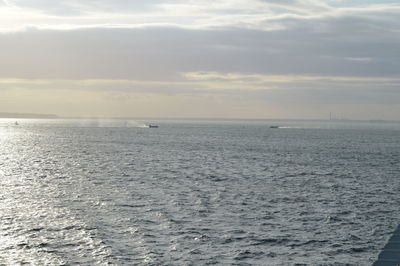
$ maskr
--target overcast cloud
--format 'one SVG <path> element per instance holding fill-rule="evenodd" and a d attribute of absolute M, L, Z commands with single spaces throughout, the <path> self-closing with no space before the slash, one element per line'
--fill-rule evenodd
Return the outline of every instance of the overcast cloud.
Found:
<path fill-rule="evenodd" d="M 192 102 L 181 106 L 182 116 L 231 116 L 266 118 L 279 117 L 316 118 L 312 114 L 317 107 L 324 117 L 330 110 L 345 109 L 348 117 L 356 119 L 400 119 L 400 19 L 400 4 L 396 1 L 247 0 L 182 1 L 70 0 L 2 0 L 0 6 L 0 95 L 4 111 L 16 112 L 12 106 L 24 106 L 24 112 L 47 112 L 68 115 L 67 107 L 62 110 L 47 106 L 39 99 L 55 99 L 62 94 L 75 100 L 76 110 L 86 111 L 84 106 L 89 106 L 96 92 L 113 94 L 115 99 L 147 97 L 155 105 L 166 107 L 157 113 L 148 111 L 152 104 L 143 105 L 145 109 L 131 108 L 131 102 L 118 112 L 101 112 L 101 104 L 90 114 L 103 116 L 116 115 L 124 116 L 168 114 L 172 116 L 178 114 L 178 109 L 171 110 L 173 103 Z M 34 92 L 37 99 L 34 103 L 20 95 L 30 95 Z M 90 97 L 79 103 L 78 93 Z M 202 107 L 206 102 L 209 109 L 206 113 Z M 218 111 L 218 106 L 223 106 L 224 110 Z M 372 103 L 373 111 L 367 112 Z"/>

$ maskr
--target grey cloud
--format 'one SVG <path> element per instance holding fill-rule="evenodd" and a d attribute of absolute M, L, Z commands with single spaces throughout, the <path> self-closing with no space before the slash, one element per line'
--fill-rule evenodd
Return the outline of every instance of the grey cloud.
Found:
<path fill-rule="evenodd" d="M 256 94 L 258 98 L 261 98 L 270 103 L 278 103 L 287 105 L 294 104 L 310 105 L 315 104 L 373 104 L 396 105 L 400 105 L 400 93 L 398 88 L 393 89 L 369 88 L 356 88 L 352 87 L 334 88 L 329 88 L 325 87 L 320 89 L 312 89 L 302 88 L 278 90 L 269 90 L 252 92 L 252 94 Z"/>
<path fill-rule="evenodd" d="M 276 7 L 298 14 L 310 14 L 314 12 L 322 12 L 329 11 L 333 10 L 333 7 L 332 7 L 325 2 L 324 1 L 312 0 L 281 0 L 283 1 L 275 0 L 258 0 L 262 3 L 266 4 L 267 6 Z"/>
<path fill-rule="evenodd" d="M 0 66 L 0 75 L 4 77 L 38 78 L 116 78 L 162 80 L 170 80 L 179 79 L 177 72 L 206 71 L 276 74 L 301 74 L 347 76 L 400 76 L 400 36 L 398 32 L 400 20 L 394 18 L 398 11 L 372 11 L 354 15 L 345 13 L 337 16 L 308 19 L 290 17 L 275 19 L 285 26 L 282 30 L 269 31 L 228 28 L 216 30 L 195 30 L 166 27 L 155 27 L 124 29 L 115 28 L 111 29 L 98 28 L 64 31 L 50 30 L 31 30 L 10 34 L 0 34 L 0 58 L 3 62 Z M 112 5 L 116 8 L 135 6 L 136 1 L 87 0 L 84 5 Z M 23 3 L 34 2 L 36 6 L 44 6 L 50 0 L 14 0 Z M 82 1 L 72 0 L 70 1 L 51 1 L 56 6 L 71 5 Z M 285 0 L 282 4 L 303 4 L 309 1 Z M 158 4 L 159 0 L 145 2 L 149 5 Z M 264 24 L 270 23 L 272 19 L 265 19 Z M 271 0 L 265 3 L 278 3 Z M 356 60 L 362 58 L 369 60 Z"/>
<path fill-rule="evenodd" d="M 326 30 L 322 32 L 315 31 L 315 25 L 302 25 L 292 29 L 271 32 L 235 29 L 215 31 L 207 30 L 189 30 L 174 28 L 117 29 L 92 29 L 68 31 L 57 31 L 35 30 L 11 34 L 0 34 L 1 65 L 0 72 L 3 77 L 40 78 L 93 78 L 164 79 L 177 79 L 177 72 L 206 71 L 255 73 L 284 74 L 304 74 L 346 76 L 381 76 L 400 75 L 400 36 L 387 31 L 375 31 L 367 25 L 363 28 L 356 21 L 347 23 L 347 28 L 337 20 L 338 30 L 326 21 L 321 21 L 321 27 L 326 25 Z M 370 61 L 349 60 L 349 58 L 371 58 Z"/>

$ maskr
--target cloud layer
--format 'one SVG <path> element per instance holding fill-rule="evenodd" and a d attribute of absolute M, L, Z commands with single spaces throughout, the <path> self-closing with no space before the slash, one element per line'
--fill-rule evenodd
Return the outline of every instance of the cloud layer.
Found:
<path fill-rule="evenodd" d="M 236 28 L 262 30 L 276 30 L 292 28 L 300 24 L 322 23 L 322 25 L 315 25 L 316 30 L 327 30 L 325 25 L 334 20 L 343 20 L 347 24 L 346 20 L 350 19 L 364 22 L 364 26 L 369 24 L 381 27 L 396 29 L 399 24 L 397 17 L 400 11 L 400 4 L 395 1 L 366 1 L 362 4 L 358 1 L 346 1 L 296 0 L 279 1 L 271 0 L 248 0 L 244 5 L 243 1 L 233 0 L 210 0 L 198 1 L 168 0 L 164 1 L 156 0 L 143 1 L 137 0 L 84 0 L 61 0 L 57 1 L 47 0 L 3 0 L 0 12 L 3 21 L 1 29 L 5 31 L 16 30 L 31 27 L 57 29 L 69 29 L 85 27 L 133 27 L 156 26 L 173 26 L 195 29 L 207 29 Z"/>
<path fill-rule="evenodd" d="M 400 5 L 397 1 L 277 0 L 249 0 L 245 2 L 236 0 L 191 1 L 175 0 L 163 1 L 83 0 L 2 0 L 0 4 L 0 97 L 14 99 L 13 104 L 33 107 L 46 106 L 43 99 L 50 97 L 52 101 L 60 101 L 59 95 L 68 95 L 78 103 L 81 94 L 88 98 L 76 110 L 83 112 L 85 106 L 95 105 L 96 94 L 113 96 L 100 99 L 118 100 L 123 107 L 117 114 L 130 116 L 139 113 L 153 115 L 143 103 L 148 100 L 158 104 L 167 103 L 162 113 L 176 114 L 180 102 L 182 112 L 195 116 L 211 115 L 222 116 L 230 114 L 243 117 L 292 117 L 300 113 L 305 117 L 311 117 L 316 107 L 325 111 L 345 108 L 352 118 L 381 118 L 400 119 L 400 19 Z M 38 97 L 35 104 L 25 99 L 33 92 Z M 48 107 L 48 112 L 67 114 L 67 109 L 59 113 L 55 107 Z M 122 99 L 142 99 L 135 102 L 136 108 Z M 372 104 L 374 111 L 366 117 L 361 117 Z M 5 111 L 15 112 L 10 104 Z M 108 115 L 97 110 L 93 114 Z M 208 106 L 206 112 L 202 105 Z"/>

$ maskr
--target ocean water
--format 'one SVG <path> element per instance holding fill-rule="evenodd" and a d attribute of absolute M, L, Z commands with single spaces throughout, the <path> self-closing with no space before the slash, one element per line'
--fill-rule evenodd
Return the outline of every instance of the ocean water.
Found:
<path fill-rule="evenodd" d="M 141 122 L 117 120 L 113 121 L 85 120 L 19 120 L 19 126 L 14 125 L 14 120 L 2 119 L 0 125 L 0 264 L 67 265 L 202 265 L 216 264 L 237 265 L 371 265 L 400 220 L 400 124 L 370 123 L 246 121 L 158 121 L 159 129 L 145 128 Z M 270 129 L 271 124 L 280 124 L 282 128 Z"/>

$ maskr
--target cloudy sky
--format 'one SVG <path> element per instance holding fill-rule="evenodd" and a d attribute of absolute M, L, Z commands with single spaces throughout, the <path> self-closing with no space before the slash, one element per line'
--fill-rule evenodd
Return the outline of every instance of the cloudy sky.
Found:
<path fill-rule="evenodd" d="M 336 118 L 361 119 L 400 119 L 400 1 L 377 0 L 184 0 L 0 0 L 0 112 L 47 113 L 70 116 L 131 117 L 202 117 L 235 118 L 329 118 L 330 111 Z"/>

